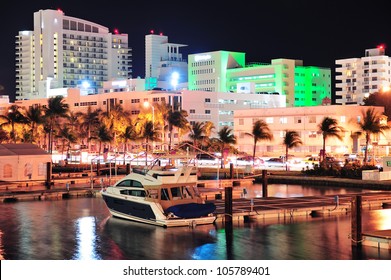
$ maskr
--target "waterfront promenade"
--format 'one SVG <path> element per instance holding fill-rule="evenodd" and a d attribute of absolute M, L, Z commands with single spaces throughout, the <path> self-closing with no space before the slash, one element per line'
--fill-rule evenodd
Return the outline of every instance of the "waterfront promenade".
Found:
<path fill-rule="evenodd" d="M 247 188 L 252 185 L 254 180 L 267 184 L 312 185 L 327 186 L 349 188 L 364 189 L 382 191 L 391 191 L 391 180 L 379 181 L 342 178 L 323 176 L 307 176 L 298 171 L 274 171 L 267 172 L 266 181 L 262 181 L 262 174 L 243 174 L 228 180 L 229 174 L 220 171 L 219 177 L 223 179 L 217 180 L 216 173 L 211 176 L 211 169 L 201 169 L 200 178 L 198 185 L 201 195 L 208 200 L 213 200 L 224 199 L 224 189 L 227 187 L 232 187 L 234 199 L 243 198 Z M 84 174 L 76 174 L 58 175 L 53 176 L 49 189 L 43 181 L 28 182 L 0 183 L 0 202 L 15 201 L 57 199 L 84 196 L 92 196 L 99 195 L 100 190 L 104 187 L 113 183 L 124 175 L 109 176 L 81 176 Z"/>
<path fill-rule="evenodd" d="M 5 182 L 0 183 L 0 202 L 4 202 L 4 199 L 13 197 L 17 200 L 38 200 L 73 196 L 94 195 L 100 191 L 103 187 L 113 183 L 124 175 L 114 175 L 110 177 L 106 175 L 98 176 L 81 176 L 84 174 L 70 174 L 59 176 L 57 173 L 53 178 L 49 189 L 43 181 L 30 181 L 9 183 Z M 376 190 L 391 191 L 391 180 L 387 180 L 381 181 L 353 179 L 325 176 L 307 176 L 298 171 L 280 171 L 272 170 L 267 172 L 266 184 L 281 184 L 312 185 L 367 189 L 372 190 Z M 210 177 L 215 178 L 215 179 L 200 179 L 198 185 L 201 193 L 206 199 L 211 200 L 220 195 L 224 196 L 224 187 L 233 186 L 234 197 L 240 196 L 244 188 L 253 184 L 254 180 L 262 181 L 262 174 L 241 174 L 241 176 L 228 179 L 229 175 L 229 171 L 220 171 L 219 176 L 220 180 L 216 180 L 216 172 L 211 176 L 211 168 L 201 169 L 200 178 Z"/>

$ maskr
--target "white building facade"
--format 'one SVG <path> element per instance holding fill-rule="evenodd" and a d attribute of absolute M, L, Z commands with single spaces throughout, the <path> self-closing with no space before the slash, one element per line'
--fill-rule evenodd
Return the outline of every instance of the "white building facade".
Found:
<path fill-rule="evenodd" d="M 182 57 L 182 53 L 180 52 L 180 48 L 188 46 L 187 45 L 168 42 L 168 37 L 162 34 L 157 35 L 152 33 L 145 36 L 145 69 L 146 89 L 150 90 L 157 87 L 168 90 L 176 90 L 180 88 L 187 87 L 187 74 L 188 69 L 187 60 Z"/>
<path fill-rule="evenodd" d="M 363 104 L 364 99 L 373 93 L 381 91 L 385 88 L 389 88 L 391 81 L 391 58 L 385 54 L 385 50 L 384 46 L 378 46 L 377 48 L 365 50 L 365 57 L 355 58 L 339 59 L 335 61 L 336 65 L 336 104 Z"/>
<path fill-rule="evenodd" d="M 236 110 L 248 110 L 266 108 L 278 108 L 285 107 L 286 101 L 285 96 L 281 95 L 259 94 L 247 94 L 223 92 L 195 91 L 184 90 L 182 93 L 182 109 L 187 111 L 188 115 L 188 121 L 192 124 L 196 122 L 205 122 L 209 121 L 213 123 L 215 128 L 212 132 L 211 137 L 217 137 L 217 132 L 225 126 L 227 126 L 234 131 L 234 114 Z"/>
<path fill-rule="evenodd" d="M 16 39 L 16 99 L 28 99 L 47 98 L 49 89 L 58 88 L 69 88 L 76 87 L 83 88 L 90 93 L 97 93 L 105 81 L 118 78 L 124 79 L 131 78 L 132 68 L 131 50 L 128 46 L 128 34 L 110 33 L 107 27 L 85 20 L 67 16 L 60 10 L 41 10 L 34 13 L 34 31 L 20 31 Z"/>

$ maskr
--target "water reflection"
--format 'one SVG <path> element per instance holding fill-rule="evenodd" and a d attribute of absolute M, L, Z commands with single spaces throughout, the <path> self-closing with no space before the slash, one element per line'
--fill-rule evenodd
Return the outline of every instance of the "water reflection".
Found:
<path fill-rule="evenodd" d="M 300 185 L 274 184 L 268 185 L 268 189 L 267 193 L 269 197 L 283 197 L 281 198 L 292 197 L 314 196 L 321 195 L 330 195 L 358 193 L 367 192 L 371 192 L 374 190 L 366 189 L 348 189 L 337 187 L 326 187 L 322 186 Z M 253 184 L 253 185 L 245 187 L 245 192 L 249 198 L 254 197 L 262 197 L 262 184 Z"/>
<path fill-rule="evenodd" d="M 115 218 L 109 218 L 103 230 L 105 234 L 110 236 L 117 245 L 115 250 L 120 250 L 123 255 L 127 256 L 127 259 L 150 259 L 153 253 L 155 259 L 192 259 L 193 255 L 195 249 L 206 244 L 211 244 L 215 242 L 214 231 L 215 233 L 215 225 L 199 225 L 194 229 L 190 227 L 165 228 L 122 220 Z"/>
<path fill-rule="evenodd" d="M 82 217 L 76 221 L 76 239 L 77 243 L 76 248 L 76 252 L 72 259 L 83 260 L 94 260 L 101 259 L 96 250 L 97 248 L 97 239 L 95 221 L 95 217 Z"/>
<path fill-rule="evenodd" d="M 373 210 L 371 214 L 372 214 L 372 219 L 368 221 L 370 227 L 375 228 L 378 230 L 384 230 L 391 229 L 391 209 L 384 209 L 380 210 Z"/>

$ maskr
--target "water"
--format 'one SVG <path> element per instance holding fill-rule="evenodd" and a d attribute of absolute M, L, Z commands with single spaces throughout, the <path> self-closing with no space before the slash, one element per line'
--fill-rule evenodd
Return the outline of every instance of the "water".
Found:
<path fill-rule="evenodd" d="M 259 220 L 246 223 L 235 221 L 231 228 L 223 223 L 195 227 L 165 228 L 135 223 L 111 217 L 101 197 L 94 198 L 75 198 L 67 200 L 23 202 L 0 204 L 0 259 L 19 260 L 161 260 L 196 260 L 223 260 L 227 259 L 244 260 L 304 260 L 391 259 L 391 250 L 380 249 L 364 246 L 360 249 L 352 245 L 349 237 L 351 226 L 350 215 L 340 215 L 328 217 L 297 217 L 293 219 L 281 219 Z M 269 195 L 282 197 L 293 196 L 329 194 L 356 193 L 362 191 L 349 189 L 287 185 L 269 185 L 268 191 Z M 363 211 L 363 231 L 391 229 L 391 209 Z M 261 187 L 255 186 L 248 189 L 249 194 L 258 195 Z"/>

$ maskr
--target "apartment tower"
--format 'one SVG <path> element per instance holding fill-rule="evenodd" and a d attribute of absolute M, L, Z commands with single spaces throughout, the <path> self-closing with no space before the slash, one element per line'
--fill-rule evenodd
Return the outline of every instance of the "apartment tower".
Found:
<path fill-rule="evenodd" d="M 391 78 L 391 58 L 385 55 L 385 49 L 383 45 L 381 45 L 376 48 L 365 50 L 365 57 L 341 59 L 336 60 L 336 103 L 344 105 L 351 104 L 355 104 L 364 105 L 364 99 L 373 93 L 381 91 L 385 89 L 389 89 Z"/>

